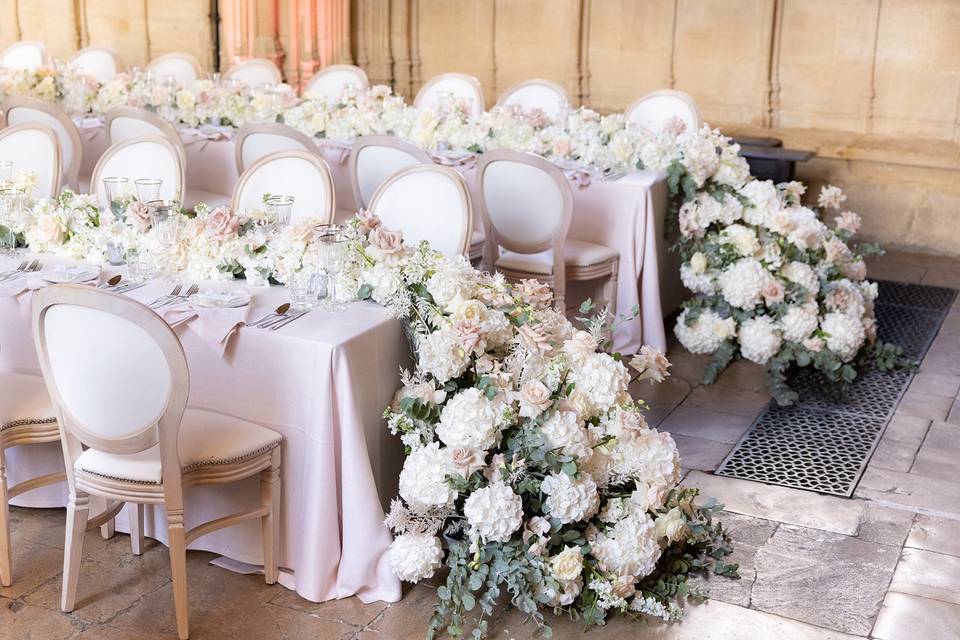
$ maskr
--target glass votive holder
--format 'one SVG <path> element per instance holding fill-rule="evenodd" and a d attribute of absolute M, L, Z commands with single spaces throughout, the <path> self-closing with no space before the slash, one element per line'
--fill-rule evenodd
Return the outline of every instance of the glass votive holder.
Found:
<path fill-rule="evenodd" d="M 125 203 L 128 191 L 129 179 L 125 177 L 110 176 L 102 178 L 107 199 L 110 205 L 111 212 L 117 217 L 121 217 L 126 208 Z"/>
<path fill-rule="evenodd" d="M 268 197 L 265 201 L 267 211 L 276 223 L 280 226 L 286 226 L 290 224 L 293 204 L 294 204 L 294 197 L 286 195 L 276 195 Z"/>
<path fill-rule="evenodd" d="M 160 190 L 163 180 L 156 178 L 141 178 L 134 181 L 138 199 L 142 202 L 150 202 L 159 199 L 160 195 Z"/>
<path fill-rule="evenodd" d="M 122 239 L 123 238 L 108 238 L 106 242 L 105 248 L 106 258 L 110 265 L 117 266 L 124 264 L 125 260 L 125 244 Z"/>

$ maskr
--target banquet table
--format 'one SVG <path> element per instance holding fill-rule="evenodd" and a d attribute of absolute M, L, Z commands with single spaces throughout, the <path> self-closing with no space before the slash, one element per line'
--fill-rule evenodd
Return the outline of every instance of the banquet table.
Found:
<path fill-rule="evenodd" d="M 409 349 L 401 323 L 384 309 L 370 302 L 353 302 L 341 314 L 316 310 L 277 331 L 238 326 L 224 348 L 200 329 L 199 318 L 175 326 L 190 366 L 190 406 L 255 421 L 282 434 L 281 583 L 312 602 L 357 595 L 364 601 L 398 601 L 401 595 L 400 583 L 391 571 L 385 554 L 392 538 L 383 523 L 383 504 L 396 494 L 396 484 L 403 458 L 402 445 L 387 430 L 381 416 L 399 385 L 399 366 L 409 366 Z M 0 292 L 0 370 L 40 375 L 29 320 L 31 290 L 13 295 L 14 289 Z M 185 493 L 187 527 L 258 505 L 257 477 L 233 485 L 190 488 Z M 189 548 L 210 551 L 242 564 L 263 565 L 259 522 L 251 521 L 198 538 Z M 7 450 L 8 478 L 12 484 L 62 468 L 62 454 L 58 445 L 33 445 Z M 252 297 L 247 319 L 260 318 L 289 298 L 282 287 L 249 287 Z M 56 485 L 19 496 L 12 504 L 35 507 L 57 507 L 66 505 L 66 485 Z M 144 303 L 171 292 L 171 282 L 156 280 L 126 295 Z M 164 542 L 165 522 L 161 507 L 147 508 L 145 533 Z M 202 291 L 248 287 L 239 281 L 230 283 L 200 283 Z M 27 254 L 13 258 L 0 258 L 0 271 L 14 268 Z M 106 266 L 101 275 L 102 282 L 124 269 Z M 63 261 L 40 255 L 46 268 Z M 126 516 L 117 518 L 117 529 L 127 531 Z"/>
<path fill-rule="evenodd" d="M 663 318 L 678 306 L 682 295 L 678 256 L 668 250 L 673 241 L 665 236 L 665 217 L 669 205 L 664 172 L 634 171 L 615 181 L 604 181 L 597 176 L 585 181 L 571 180 L 574 202 L 574 212 L 569 233 L 570 238 L 604 244 L 620 252 L 620 267 L 617 296 L 618 315 L 629 316 L 636 307 L 639 312 L 636 316 L 617 324 L 614 331 L 614 350 L 632 354 L 645 344 L 666 351 L 667 346 Z M 234 140 L 227 129 L 180 129 L 186 155 L 186 188 L 219 196 L 222 201 L 227 201 L 239 178 L 236 168 Z M 330 167 L 334 181 L 338 218 L 342 219 L 357 210 L 348 167 L 349 143 L 318 139 L 320 151 Z M 107 146 L 105 128 L 94 119 L 86 119 L 81 128 L 83 155 L 80 175 L 88 179 L 98 159 Z M 478 186 L 472 162 L 456 165 L 469 183 L 474 203 L 478 202 Z M 595 291 L 572 285 L 568 300 L 595 296 Z M 474 229 L 481 229 L 480 214 L 475 205 Z"/>

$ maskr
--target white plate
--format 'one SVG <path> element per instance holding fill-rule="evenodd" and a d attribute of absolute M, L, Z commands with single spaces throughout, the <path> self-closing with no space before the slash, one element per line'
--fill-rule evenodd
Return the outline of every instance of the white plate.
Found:
<path fill-rule="evenodd" d="M 249 292 L 238 290 L 232 291 L 212 291 L 197 293 L 190 297 L 189 301 L 194 307 L 203 308 L 237 308 L 245 306 L 249 304 L 251 300 Z"/>
<path fill-rule="evenodd" d="M 45 281 L 54 284 L 64 284 L 88 282 L 99 277 L 100 273 L 100 267 L 89 265 L 71 267 L 59 266 L 48 271 L 41 272 L 40 276 Z"/>

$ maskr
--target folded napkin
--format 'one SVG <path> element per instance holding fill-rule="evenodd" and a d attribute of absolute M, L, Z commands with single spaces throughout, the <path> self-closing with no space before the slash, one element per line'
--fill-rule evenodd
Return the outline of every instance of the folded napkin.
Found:
<path fill-rule="evenodd" d="M 182 138 L 186 138 L 183 145 L 188 146 L 199 145 L 199 150 L 203 151 L 210 142 L 215 141 L 224 141 L 232 139 L 234 132 L 233 128 L 210 125 L 204 125 L 200 127 L 191 127 L 178 129 Z"/>
<path fill-rule="evenodd" d="M 571 170 L 568 170 L 564 172 L 568 179 L 576 183 L 579 189 L 588 188 L 592 182 L 593 174 L 589 171 L 582 169 L 575 169 Z"/>
<path fill-rule="evenodd" d="M 342 165 L 345 164 L 349 157 L 352 149 L 352 143 L 347 141 L 341 140 L 322 138 L 314 140 L 323 149 L 328 149 L 337 154 L 337 162 Z"/>
<path fill-rule="evenodd" d="M 478 157 L 476 153 L 464 154 L 456 154 L 450 155 L 442 153 L 432 153 L 432 160 L 437 164 L 450 167 L 458 167 L 471 168 L 476 165 Z"/>
<path fill-rule="evenodd" d="M 250 305 L 233 308 L 198 308 L 187 302 L 181 302 L 164 308 L 160 310 L 162 316 L 167 323 L 174 327 L 183 324 L 195 332 L 207 343 L 223 356 L 230 340 L 240 326 L 244 324 L 249 317 Z"/>
<path fill-rule="evenodd" d="M 15 298 L 19 306 L 20 313 L 29 327 L 31 321 L 33 292 L 38 289 L 48 286 L 48 283 L 40 277 L 38 273 L 30 273 L 21 275 L 0 283 L 0 298 Z"/>

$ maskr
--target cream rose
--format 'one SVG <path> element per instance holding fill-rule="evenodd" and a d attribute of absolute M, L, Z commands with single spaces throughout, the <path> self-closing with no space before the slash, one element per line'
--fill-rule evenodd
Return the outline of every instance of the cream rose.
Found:
<path fill-rule="evenodd" d="M 691 256 L 690 265 L 694 273 L 700 274 L 705 272 L 707 267 L 707 259 L 704 253 L 698 251 Z"/>
<path fill-rule="evenodd" d="M 583 567 L 583 557 L 579 547 L 571 546 L 567 546 L 558 554 L 550 558 L 550 562 L 551 572 L 556 579 L 563 582 L 575 580 L 581 574 Z"/>
<path fill-rule="evenodd" d="M 521 417 L 535 418 L 550 406 L 552 402 L 550 390 L 539 380 L 531 380 L 523 384 L 519 393 L 520 409 L 519 413 Z"/>
<path fill-rule="evenodd" d="M 63 220 L 54 216 L 43 214 L 37 218 L 37 228 L 39 237 L 43 243 L 50 245 L 58 245 L 62 243 L 64 235 L 66 234 L 67 228 Z"/>
<path fill-rule="evenodd" d="M 462 447 L 457 447 L 450 450 L 451 460 L 454 470 L 463 477 L 467 478 L 475 472 L 483 468 L 485 453 L 484 451 L 476 448 Z"/>
<path fill-rule="evenodd" d="M 678 507 L 674 507 L 667 512 L 657 517 L 655 521 L 655 534 L 657 538 L 665 538 L 671 542 L 678 542 L 686 535 L 687 527 L 683 514 Z"/>

